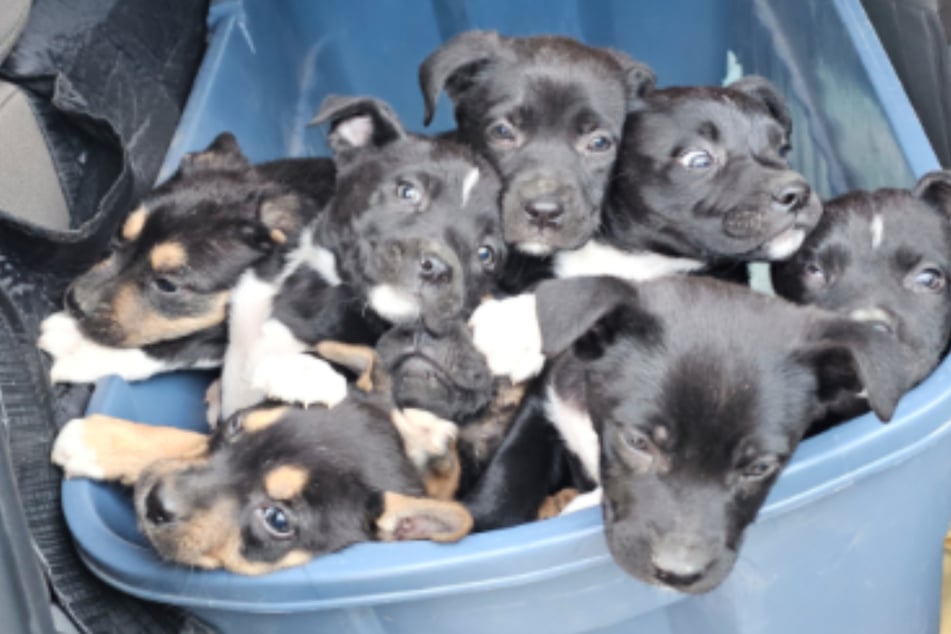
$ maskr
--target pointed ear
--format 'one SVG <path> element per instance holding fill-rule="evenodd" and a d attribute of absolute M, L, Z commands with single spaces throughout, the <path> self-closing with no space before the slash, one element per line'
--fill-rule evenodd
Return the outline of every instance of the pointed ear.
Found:
<path fill-rule="evenodd" d="M 390 378 L 376 352 L 372 347 L 326 340 L 318 343 L 315 347 L 315 352 L 327 361 L 343 366 L 358 375 L 355 385 L 364 392 L 389 393 L 391 384 Z"/>
<path fill-rule="evenodd" d="M 594 358 L 601 355 L 606 347 L 623 331 L 648 339 L 661 335 L 661 326 L 657 319 L 639 306 L 637 290 L 632 286 L 612 276 L 570 278 L 548 281 L 540 284 L 535 294 L 537 315 L 542 341 L 542 352 L 547 357 L 553 356 L 573 346 L 578 354 L 584 358 Z"/>
<path fill-rule="evenodd" d="M 396 541 L 425 539 L 438 542 L 451 542 L 458 541 L 472 530 L 473 520 L 467 509 L 457 502 L 407 496 L 389 491 L 383 493 L 383 511 L 375 521 L 378 539 L 385 541 Z"/>
<path fill-rule="evenodd" d="M 924 175 L 918 182 L 913 190 L 913 195 L 936 209 L 947 217 L 951 217 L 951 170 L 934 171 Z"/>
<path fill-rule="evenodd" d="M 378 148 L 404 137 L 408 134 L 396 114 L 388 104 L 378 99 L 367 97 L 347 97 L 336 95 L 331 95 L 325 98 L 310 125 L 330 122 L 328 142 L 338 159 L 346 159 L 354 152 L 363 149 Z"/>
<path fill-rule="evenodd" d="M 792 120 L 784 98 L 771 82 L 761 76 L 751 75 L 742 78 L 728 85 L 727 88 L 741 92 L 753 98 L 762 104 L 774 119 L 779 122 L 788 136 L 792 130 Z"/>
<path fill-rule="evenodd" d="M 817 380 L 817 396 L 821 404 L 831 404 L 844 394 L 858 395 L 864 391 L 870 406 L 880 420 L 886 422 L 891 419 L 900 399 L 913 384 L 903 369 L 913 367 L 914 360 L 910 351 L 890 335 L 880 332 L 869 324 L 839 318 L 822 324 L 811 346 L 797 353 L 797 358 L 814 372 Z"/>
<path fill-rule="evenodd" d="M 461 33 L 451 39 L 427 57 L 419 67 L 419 83 L 423 94 L 425 107 L 424 125 L 429 125 L 434 115 L 438 95 L 445 87 L 451 99 L 456 100 L 459 95 L 470 87 L 473 77 L 479 69 L 498 55 L 503 46 L 503 39 L 497 32 L 472 30 Z"/>
<path fill-rule="evenodd" d="M 624 52 L 612 49 L 605 49 L 621 67 L 625 75 L 624 83 L 627 90 L 627 111 L 636 110 L 642 105 L 645 98 L 654 91 L 656 84 L 656 77 L 650 66 L 632 58 Z"/>
<path fill-rule="evenodd" d="M 246 169 L 251 165 L 242 152 L 235 137 L 229 132 L 223 132 L 217 136 L 205 150 L 189 153 L 183 156 L 180 165 L 180 172 L 190 174 L 205 171 L 237 171 Z"/>

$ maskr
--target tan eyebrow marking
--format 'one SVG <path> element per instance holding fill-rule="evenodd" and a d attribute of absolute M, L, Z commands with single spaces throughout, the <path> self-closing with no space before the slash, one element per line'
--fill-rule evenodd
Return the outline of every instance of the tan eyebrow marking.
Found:
<path fill-rule="evenodd" d="M 264 484 L 267 494 L 275 500 L 289 500 L 299 495 L 305 488 L 308 478 L 308 471 L 299 465 L 282 465 L 271 470 L 265 475 Z"/>
<path fill-rule="evenodd" d="M 178 242 L 164 242 L 153 247 L 150 253 L 150 262 L 154 271 L 171 271 L 182 267 L 187 261 L 187 254 L 183 245 Z"/>

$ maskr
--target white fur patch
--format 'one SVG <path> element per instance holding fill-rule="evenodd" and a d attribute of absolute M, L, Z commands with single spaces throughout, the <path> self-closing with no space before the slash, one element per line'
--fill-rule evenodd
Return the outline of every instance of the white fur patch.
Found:
<path fill-rule="evenodd" d="M 345 377 L 335 371 L 326 361 L 310 355 L 297 353 L 267 356 L 261 359 L 254 368 L 251 384 L 254 389 L 275 400 L 306 406 L 317 404 L 333 407 L 345 398 L 347 393 L 347 385 Z"/>
<path fill-rule="evenodd" d="M 564 515 L 600 505 L 602 498 L 602 487 L 597 487 L 596 489 L 579 495 L 566 505 L 559 515 Z"/>
<path fill-rule="evenodd" d="M 368 296 L 370 306 L 381 316 L 394 323 L 404 323 L 415 319 L 420 314 L 420 307 L 418 299 L 404 290 L 389 284 L 379 284 L 371 289 Z"/>
<path fill-rule="evenodd" d="M 853 310 L 848 316 L 855 321 L 868 322 L 882 322 L 890 325 L 894 320 L 890 314 L 881 308 L 875 307 L 866 307 Z"/>
<path fill-rule="evenodd" d="M 68 421 L 55 439 L 51 453 L 51 462 L 63 468 L 66 478 L 84 477 L 94 479 L 102 479 L 105 474 L 103 468 L 96 462 L 96 453 L 85 445 L 83 441 L 86 419 L 78 418 Z"/>
<path fill-rule="evenodd" d="M 401 435 L 406 453 L 418 471 L 425 472 L 428 465 L 434 460 L 443 458 L 451 453 L 458 435 L 458 426 L 427 411 L 409 408 L 403 411 L 393 410 L 392 420 Z"/>
<path fill-rule="evenodd" d="M 883 217 L 879 214 L 874 214 L 870 227 L 871 239 L 871 245 L 874 250 L 878 248 L 882 243 L 884 228 L 884 224 Z"/>
<path fill-rule="evenodd" d="M 475 347 L 485 356 L 490 371 L 497 376 L 506 376 L 516 383 L 521 382 L 538 374 L 544 366 L 545 358 L 542 353 L 541 332 L 537 317 L 535 296 L 530 293 L 499 300 L 487 300 L 477 307 L 469 321 Z"/>
<path fill-rule="evenodd" d="M 368 115 L 361 115 L 343 121 L 337 125 L 334 131 L 340 138 L 353 147 L 363 147 L 369 142 L 373 135 L 374 129 L 372 117 Z"/>
<path fill-rule="evenodd" d="M 588 413 L 565 401 L 559 395 L 553 386 L 548 386 L 545 409 L 548 417 L 563 439 L 567 448 L 577 455 L 588 476 L 596 482 L 600 482 L 599 460 L 600 456 L 600 448 L 598 436 Z"/>
<path fill-rule="evenodd" d="M 327 283 L 332 286 L 338 286 L 341 282 L 336 266 L 336 259 L 333 253 L 327 249 L 314 243 L 313 238 L 313 228 L 307 228 L 301 234 L 299 245 L 289 255 L 286 263 L 278 279 L 278 284 L 282 283 L 301 266 L 304 265 L 316 271 L 323 279 Z"/>
<path fill-rule="evenodd" d="M 554 267 L 556 276 L 562 278 L 601 275 L 609 275 L 635 281 L 651 280 L 669 275 L 687 273 L 704 267 L 704 262 L 692 259 L 671 257 L 649 252 L 626 252 L 611 246 L 592 240 L 577 250 L 560 252 L 555 256 Z"/>
<path fill-rule="evenodd" d="M 472 190 L 477 183 L 480 177 L 480 173 L 478 169 L 474 168 L 468 172 L 463 181 L 462 194 L 462 207 L 466 206 Z"/>
<path fill-rule="evenodd" d="M 786 230 L 773 238 L 763 245 L 763 251 L 767 260 L 782 260 L 791 256 L 797 251 L 804 241 L 806 234 L 805 230 L 795 227 Z"/>
<path fill-rule="evenodd" d="M 45 319 L 41 325 L 41 335 L 36 345 L 53 356 L 50 378 L 53 383 L 88 383 L 110 375 L 116 375 L 127 380 L 139 380 L 180 367 L 172 362 L 151 357 L 139 348 L 117 348 L 104 346 L 87 338 L 81 331 L 76 320 L 64 312 L 58 312 Z M 205 361 L 192 367 L 214 367 L 218 365 L 218 361 Z"/>
<path fill-rule="evenodd" d="M 523 243 L 516 243 L 515 246 L 516 250 L 526 254 L 538 257 L 545 256 L 552 252 L 552 247 L 546 244 L 537 242 L 525 242 Z"/>

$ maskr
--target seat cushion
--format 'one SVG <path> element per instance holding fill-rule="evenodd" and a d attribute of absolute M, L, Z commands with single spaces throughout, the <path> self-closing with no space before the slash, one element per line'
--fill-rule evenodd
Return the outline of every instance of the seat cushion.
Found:
<path fill-rule="evenodd" d="M 26 23 L 32 0 L 4 0 L 0 10 L 0 63 L 4 60 L 18 38 Z"/>

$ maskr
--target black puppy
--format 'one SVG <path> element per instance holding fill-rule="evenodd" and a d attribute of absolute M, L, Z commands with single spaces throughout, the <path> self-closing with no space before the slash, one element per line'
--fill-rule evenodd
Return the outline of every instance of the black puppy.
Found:
<path fill-rule="evenodd" d="M 753 260 L 783 260 L 794 253 L 821 216 L 821 204 L 802 175 L 789 167 L 786 159 L 792 122 L 781 95 L 764 78 L 749 76 L 724 87 L 679 87 L 649 92 L 628 116 L 598 235 L 582 248 L 557 255 L 554 268 L 558 277 L 604 274 L 642 281 L 670 273 L 717 271 Z"/>
<path fill-rule="evenodd" d="M 426 106 L 426 124 L 432 119 L 438 95 L 445 88 L 453 102 L 458 129 L 454 136 L 475 148 L 490 159 L 503 178 L 502 215 L 505 240 L 519 252 L 531 256 L 545 256 L 562 249 L 576 249 L 588 240 L 598 226 L 603 196 L 618 147 L 625 116 L 653 86 L 654 76 L 647 66 L 618 51 L 588 46 L 570 38 L 554 36 L 508 38 L 491 31 L 468 31 L 457 36 L 432 53 L 421 65 L 419 75 Z M 536 269 L 545 269 L 545 261 L 529 257 L 511 258 L 507 286 L 520 291 Z"/>
<path fill-rule="evenodd" d="M 871 326 L 810 307 L 802 307 L 731 284 L 707 278 L 672 277 L 641 284 L 636 289 L 615 278 L 594 277 L 543 282 L 537 292 L 538 337 L 547 356 L 557 356 L 547 378 L 548 390 L 542 413 L 516 420 L 511 437 L 520 440 L 503 445 L 480 484 L 467 501 L 479 529 L 531 518 L 554 484 L 545 477 L 560 473 L 545 458 L 566 451 L 580 463 L 584 477 L 601 485 L 607 542 L 619 566 L 640 579 L 695 593 L 715 588 L 731 570 L 746 526 L 754 519 L 770 488 L 807 428 L 842 393 L 866 391 L 872 407 L 881 420 L 888 420 L 909 383 L 892 367 L 912 354 L 904 345 Z M 557 432 L 538 421 L 543 414 Z M 519 501 L 505 500 L 514 493 L 524 497 Z M 511 515 L 521 504 L 522 518 Z"/>
<path fill-rule="evenodd" d="M 788 261 L 774 264 L 771 268 L 772 282 L 778 294 L 799 303 L 816 305 L 859 320 L 867 321 L 896 338 L 915 352 L 911 366 L 895 369 L 907 373 L 911 382 L 918 383 L 935 368 L 946 349 L 951 335 L 951 291 L 948 286 L 948 276 L 951 271 L 951 171 L 926 174 L 912 190 L 883 189 L 872 192 L 853 192 L 827 202 L 822 219 L 799 252 Z M 867 407 L 861 399 L 843 404 L 836 418 L 848 417 Z"/>
<path fill-rule="evenodd" d="M 225 132 L 203 151 L 184 156 L 175 175 L 144 198 L 141 205 L 129 215 L 114 243 L 111 255 L 71 284 L 65 296 L 66 311 L 52 315 L 43 324 L 39 346 L 54 356 L 51 373 L 54 382 L 87 382 L 112 373 L 128 379 L 142 379 L 156 373 L 186 367 L 214 367 L 220 365 L 227 339 L 225 323 L 231 289 L 245 270 L 286 244 L 293 243 L 301 227 L 312 218 L 333 192 L 335 168 L 330 159 L 289 159 L 253 166 L 245 159 L 233 136 Z"/>
<path fill-rule="evenodd" d="M 375 99 L 329 97 L 314 121 L 330 123 L 329 141 L 335 153 L 338 171 L 335 195 L 313 225 L 303 231 L 299 248 L 281 256 L 271 270 L 249 272 L 241 281 L 232 304 L 231 336 L 223 376 L 223 411 L 225 415 L 258 401 L 264 394 L 286 402 L 334 404 L 346 394 L 345 381 L 327 363 L 303 353 L 324 339 L 371 345 L 393 323 L 423 323 L 430 331 L 439 332 L 449 323 L 469 313 L 483 295 L 491 291 L 506 253 L 498 217 L 499 180 L 490 166 L 469 148 L 445 139 L 429 139 L 407 133 L 389 106 Z"/>

